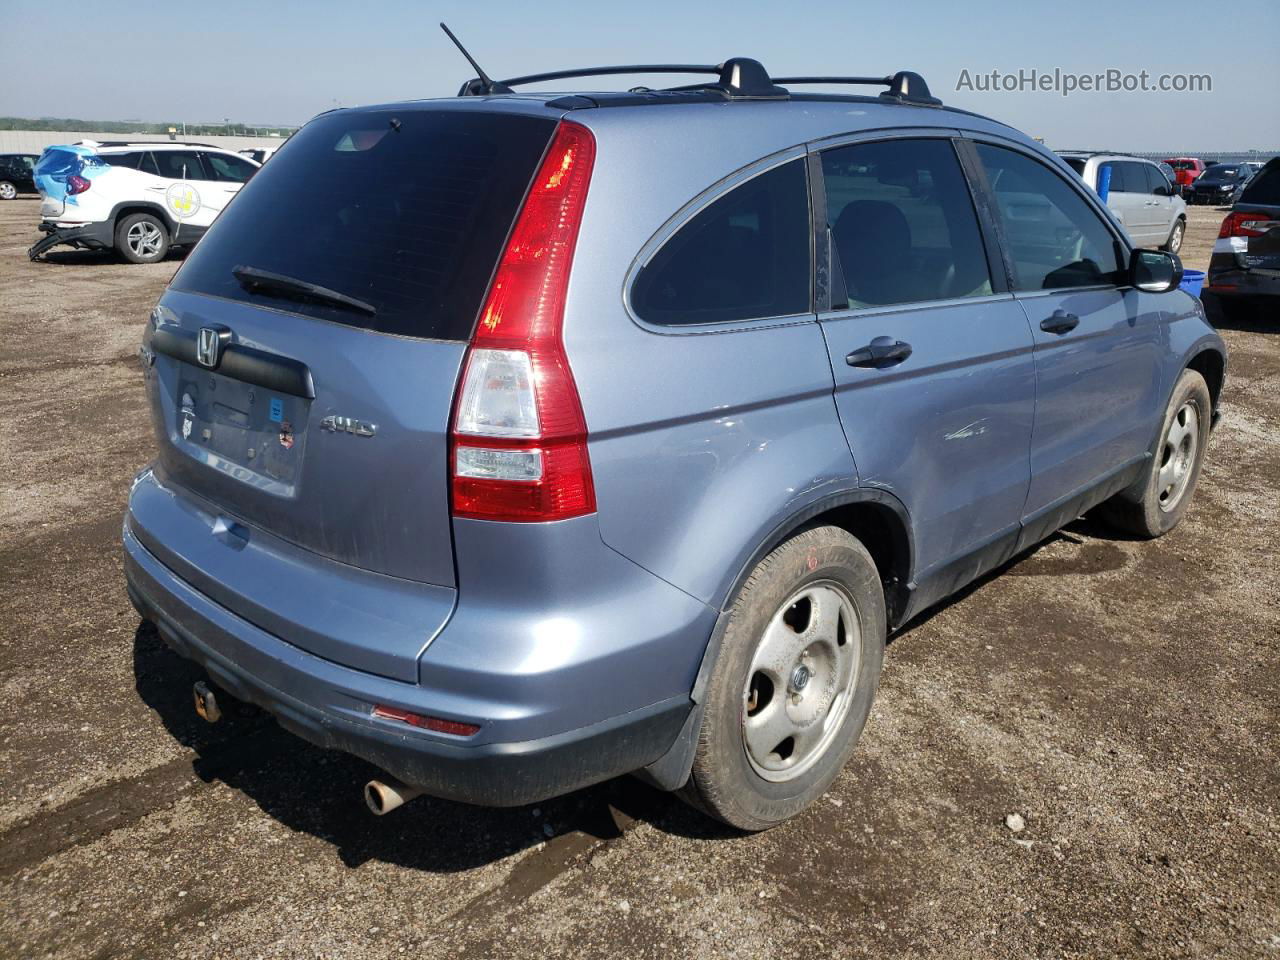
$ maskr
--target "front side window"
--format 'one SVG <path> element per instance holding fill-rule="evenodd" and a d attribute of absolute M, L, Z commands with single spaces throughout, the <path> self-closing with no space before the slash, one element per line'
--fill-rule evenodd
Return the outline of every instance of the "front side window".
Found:
<path fill-rule="evenodd" d="M 1121 267 L 1114 238 L 1104 221 L 1065 180 L 1042 163 L 1016 151 L 980 143 L 976 147 L 994 193 L 1006 249 L 1015 272 L 1015 289 L 1022 291 L 1058 289 L 1112 283 Z"/>
<path fill-rule="evenodd" d="M 1167 196 L 1170 192 L 1169 185 L 1164 173 L 1154 165 L 1147 164 L 1143 166 L 1148 188 L 1147 192 L 1157 196 Z"/>
<path fill-rule="evenodd" d="M 811 236 L 806 172 L 803 159 L 796 159 L 750 179 L 721 196 L 683 225 L 653 256 L 638 274 L 631 295 L 631 308 L 640 319 L 657 324 L 684 326 L 789 316 L 810 312 Z"/>
<path fill-rule="evenodd" d="M 257 168 L 250 163 L 239 157 L 215 153 L 206 153 L 202 157 L 217 181 L 241 183 L 247 182 Z"/>
<path fill-rule="evenodd" d="M 836 292 L 842 277 L 848 307 L 875 306 L 988 295 L 992 293 L 991 278 L 970 192 L 951 142 L 941 139 L 903 139 L 851 145 L 822 152 L 822 163 Z"/>

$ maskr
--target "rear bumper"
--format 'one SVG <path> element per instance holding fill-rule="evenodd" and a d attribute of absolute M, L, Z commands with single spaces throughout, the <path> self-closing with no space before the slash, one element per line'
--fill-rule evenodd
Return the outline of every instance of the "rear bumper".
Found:
<path fill-rule="evenodd" d="M 685 694 L 579 728 L 535 739 L 471 744 L 467 739 L 422 731 L 369 715 L 372 704 L 387 702 L 430 713 L 429 693 L 410 685 L 345 668 L 302 651 L 243 620 L 184 583 L 147 551 L 126 526 L 123 534 L 127 593 L 141 615 L 155 624 L 166 642 L 182 655 L 202 665 L 217 684 L 235 696 L 269 711 L 285 729 L 316 745 L 354 754 L 437 797 L 490 806 L 510 806 L 539 801 L 639 769 L 660 757 L 672 744 L 693 704 Z"/>
<path fill-rule="evenodd" d="M 111 249 L 114 244 L 112 224 L 106 221 L 88 223 L 82 226 L 59 226 L 56 222 L 46 220 L 39 224 L 38 229 L 47 235 L 28 249 L 29 259 L 34 260 L 47 250 L 55 246 L 63 244 L 90 249 Z"/>
<path fill-rule="evenodd" d="M 1226 297 L 1245 297 L 1249 298 L 1280 297 L 1280 275 L 1266 275 L 1254 270 L 1247 270 L 1232 266 L 1215 268 L 1211 261 L 1203 292 Z"/>

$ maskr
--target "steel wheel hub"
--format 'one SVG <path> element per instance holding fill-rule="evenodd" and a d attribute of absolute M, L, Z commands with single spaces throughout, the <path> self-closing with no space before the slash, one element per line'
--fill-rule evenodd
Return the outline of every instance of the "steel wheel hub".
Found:
<path fill-rule="evenodd" d="M 1157 481 L 1158 502 L 1161 509 L 1167 512 L 1174 509 L 1185 494 L 1196 459 L 1200 437 L 1198 410 L 1189 400 L 1179 408 L 1172 421 L 1163 443 Z"/>
<path fill-rule="evenodd" d="M 777 782 L 793 779 L 811 768 L 830 748 L 847 715 L 858 676 L 862 638 L 852 599 L 844 587 L 834 581 L 824 580 L 805 585 L 781 605 L 762 634 L 752 658 L 743 695 L 742 724 L 743 745 L 750 765 L 762 778 Z"/>

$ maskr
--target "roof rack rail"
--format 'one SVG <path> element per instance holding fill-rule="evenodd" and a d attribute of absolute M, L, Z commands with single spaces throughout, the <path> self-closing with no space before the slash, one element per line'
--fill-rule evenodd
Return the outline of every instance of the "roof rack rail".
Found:
<path fill-rule="evenodd" d="M 809 84 L 838 85 L 858 85 L 887 86 L 888 90 L 880 94 L 882 98 L 920 105 L 941 106 L 943 101 L 932 96 L 925 80 L 917 73 L 909 71 L 900 71 L 890 76 L 873 77 L 804 76 L 776 78 L 778 84 L 804 85 Z"/>
<path fill-rule="evenodd" d="M 722 90 L 725 96 L 732 99 L 787 99 L 788 92 L 773 83 L 764 67 L 758 61 L 748 58 L 734 57 L 718 65 L 684 64 L 658 64 L 591 67 L 547 72 L 497 81 L 488 86 L 478 77 L 463 84 L 459 92 L 460 97 L 482 95 L 488 92 L 511 93 L 512 87 L 560 79 L 629 74 L 704 74 L 717 76 L 717 81 L 706 88 Z"/>
<path fill-rule="evenodd" d="M 201 147 L 220 149 L 216 145 L 202 142 L 166 140 L 125 140 L 95 141 L 100 147 L 119 147 L 141 145 L 167 145 Z"/>

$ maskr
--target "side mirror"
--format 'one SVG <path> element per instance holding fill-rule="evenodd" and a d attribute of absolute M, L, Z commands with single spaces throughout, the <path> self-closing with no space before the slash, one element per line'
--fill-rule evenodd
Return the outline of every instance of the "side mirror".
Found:
<path fill-rule="evenodd" d="M 1129 285 L 1145 292 L 1160 293 L 1172 291 L 1178 287 L 1183 277 L 1183 264 L 1176 254 L 1155 250 L 1137 249 L 1132 251 L 1129 266 Z"/>

